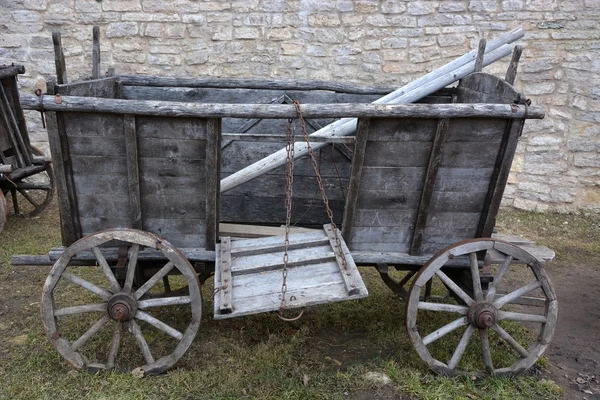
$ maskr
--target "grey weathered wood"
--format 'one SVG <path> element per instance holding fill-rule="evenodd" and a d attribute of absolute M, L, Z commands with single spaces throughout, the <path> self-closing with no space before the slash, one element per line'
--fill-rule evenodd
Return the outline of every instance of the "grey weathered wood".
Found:
<path fill-rule="evenodd" d="M 475 63 L 474 72 L 481 72 L 483 67 L 483 60 L 486 48 L 486 40 L 484 39 L 480 39 L 478 46 L 477 58 Z"/>
<path fill-rule="evenodd" d="M 100 28 L 97 26 L 93 26 L 93 38 L 92 61 L 92 79 L 97 79 L 101 78 L 101 63 L 100 40 Z"/>
<path fill-rule="evenodd" d="M 62 244 L 67 246 L 76 241 L 80 236 L 80 228 L 78 224 L 78 213 L 72 179 L 73 174 L 68 145 L 65 137 L 63 116 L 58 113 L 50 112 L 46 114 L 47 127 L 54 170 L 56 178 L 56 186 L 59 194 L 58 199 L 60 213 Z M 53 80 L 47 80 L 47 93 L 54 94 L 55 84 Z"/>
<path fill-rule="evenodd" d="M 447 119 L 441 119 L 438 123 L 434 140 L 432 145 L 428 163 L 426 170 L 422 193 L 417 212 L 413 233 L 411 247 L 411 254 L 419 254 L 428 217 L 439 168 L 441 164 L 445 140 L 449 127 L 450 121 Z"/>
<path fill-rule="evenodd" d="M 24 138 L 28 135 L 26 131 L 21 131 L 15 115 L 15 108 L 20 106 L 18 104 L 13 106 L 7 95 L 4 84 L 0 82 L 0 111 L 5 130 L 7 132 L 18 162 L 18 167 L 25 167 L 31 165 L 30 150 L 25 144 Z"/>
<path fill-rule="evenodd" d="M 142 211 L 140 187 L 140 174 L 138 160 L 138 141 L 136 129 L 136 122 L 134 116 L 124 116 L 123 121 L 123 132 L 125 140 L 126 159 L 127 167 L 127 173 L 129 200 L 129 206 L 131 218 L 131 227 L 137 229 L 142 229 L 143 224 L 142 219 Z"/>
<path fill-rule="evenodd" d="M 206 240 L 204 247 L 208 250 L 214 250 L 217 239 L 219 235 L 218 231 L 220 218 L 219 214 L 220 208 L 219 195 L 220 197 L 220 176 L 221 134 L 221 119 L 208 119 L 206 122 L 206 164 L 205 168 L 206 174 L 206 188 L 205 192 L 206 200 Z"/>
<path fill-rule="evenodd" d="M 225 140 L 237 140 L 259 142 L 281 142 L 285 140 L 287 136 L 283 135 L 257 134 L 231 133 L 223 133 L 221 137 Z M 353 144 L 356 139 L 353 137 L 341 137 L 331 136 L 329 137 L 309 137 L 309 142 L 319 142 L 347 144 Z M 297 137 L 295 141 L 304 141 L 304 138 Z"/>
<path fill-rule="evenodd" d="M 496 218 L 507 183 L 508 177 L 520 135 L 522 131 L 525 119 L 510 121 L 507 125 L 501 146 L 496 158 L 496 166 L 490 181 L 487 194 L 477 232 L 477 237 L 487 237 L 491 236 L 494 225 L 495 227 Z"/>
<path fill-rule="evenodd" d="M 218 249 L 218 253 L 219 257 L 216 261 L 216 266 L 219 270 L 220 276 L 220 289 L 218 294 L 220 298 L 220 313 L 231 313 L 233 310 L 233 288 L 232 269 L 233 269 L 231 253 L 231 239 L 228 237 L 222 237 Z"/>
<path fill-rule="evenodd" d="M 0 79 L 4 79 L 9 77 L 13 77 L 19 74 L 24 74 L 25 72 L 25 67 L 22 65 L 13 65 L 9 66 L 4 66 L 0 67 Z"/>
<path fill-rule="evenodd" d="M 356 207 L 361 186 L 361 180 L 365 151 L 369 135 L 370 119 L 359 119 L 357 125 L 356 137 L 357 139 L 354 148 L 352 163 L 352 167 L 348 189 L 348 193 L 344 210 L 342 226 L 342 235 L 346 240 L 350 240 L 355 218 Z"/>
<path fill-rule="evenodd" d="M 515 46 L 511 60 L 505 76 L 505 81 L 511 85 L 513 85 L 516 77 L 518 66 L 519 61 L 523 51 L 523 47 L 519 45 Z"/>
<path fill-rule="evenodd" d="M 46 111 L 93 112 L 155 116 L 221 118 L 272 118 L 279 119 L 294 118 L 296 114 L 295 106 L 284 104 L 210 104 L 131 100 L 89 98 L 77 96 L 63 96 L 60 104 L 54 103 L 54 96 L 43 96 L 43 106 Z M 523 118 L 542 119 L 546 113 L 541 107 L 528 107 L 527 111 L 523 105 L 493 104 L 374 104 L 304 104 L 300 106 L 304 118 L 373 117 L 371 118 L 394 117 L 427 118 L 464 117 L 497 118 Z M 25 94 L 21 99 L 21 104 L 26 109 L 40 111 L 39 97 Z M 319 132 L 319 135 L 330 136 L 329 132 Z M 350 121 L 342 120 L 346 124 Z"/>
<path fill-rule="evenodd" d="M 324 225 L 324 230 L 328 237 L 336 259 L 340 268 L 340 272 L 349 296 L 360 294 L 362 284 L 362 280 L 355 265 L 350 252 L 345 243 L 339 230 L 334 230 L 334 226 L 332 224 Z M 341 248 L 338 247 L 338 240 Z"/>
<path fill-rule="evenodd" d="M 66 67 L 63 50 L 62 46 L 61 35 L 59 31 L 55 31 L 52 33 L 52 37 L 54 48 L 54 54 L 56 73 L 56 82 L 59 84 L 64 84 L 68 83 Z"/>
<path fill-rule="evenodd" d="M 101 77 L 97 79 L 58 85 L 58 90 L 56 91 L 62 95 L 103 98 L 107 99 L 118 98 L 118 77 L 111 77 L 107 78 Z"/>
<path fill-rule="evenodd" d="M 10 174 L 12 171 L 12 165 L 8 164 L 10 165 L 0 165 L 0 174 Z"/>
<path fill-rule="evenodd" d="M 261 254 L 267 252 L 276 252 L 285 250 L 285 236 L 270 236 L 262 239 L 258 242 L 252 239 L 245 239 L 237 240 L 232 244 L 231 252 L 235 257 L 255 255 Z M 325 245 L 329 243 L 329 238 L 324 234 L 322 230 L 315 230 L 315 232 L 305 233 L 294 233 L 292 229 L 293 240 L 289 243 L 288 250 L 305 249 L 303 248 Z"/>

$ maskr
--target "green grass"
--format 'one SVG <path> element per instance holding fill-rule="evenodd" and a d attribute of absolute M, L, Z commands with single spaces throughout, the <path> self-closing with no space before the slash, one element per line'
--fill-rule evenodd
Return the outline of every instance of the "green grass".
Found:
<path fill-rule="evenodd" d="M 377 385 L 365 379 L 365 374 L 370 371 L 386 373 L 392 380 L 385 393 L 400 398 L 444 399 L 504 399 L 559 398 L 563 390 L 552 382 L 527 374 L 514 379 L 498 378 L 473 379 L 440 377 L 430 372 L 414 351 L 404 327 L 404 305 L 384 284 L 372 269 L 361 269 L 370 294 L 366 299 L 311 308 L 303 319 L 295 323 L 283 323 L 273 313 L 222 321 L 212 320 L 212 283 L 204 288 L 204 314 L 200 330 L 190 349 L 176 367 L 161 376 L 139 379 L 125 373 L 111 372 L 96 374 L 73 372 L 49 343 L 44 334 L 39 316 L 39 295 L 49 267 L 13 267 L 8 264 L 11 254 L 43 254 L 60 242 L 56 209 L 34 220 L 9 219 L 6 230 L 0 234 L 0 289 L 1 297 L 0 332 L 5 340 L 0 341 L 0 399 L 237 399 L 327 399 L 372 398 L 379 393 Z M 555 222 L 569 221 L 569 229 L 577 225 L 572 216 L 552 217 L 523 213 L 503 213 L 501 220 L 505 227 L 512 227 L 517 221 L 534 231 L 539 218 L 549 218 L 542 226 L 551 233 Z M 476 341 L 465 356 L 465 365 L 478 365 L 478 345 Z M 81 334 L 90 321 L 71 322 L 65 327 Z M 134 360 L 138 357 L 135 345 L 127 346 L 123 362 Z M 573 242 L 582 234 L 598 234 L 591 224 L 574 233 Z M 82 301 L 81 293 L 74 290 L 65 295 L 65 302 Z M 428 324 L 439 327 L 444 323 L 443 317 L 428 315 Z M 102 339 L 110 339 L 110 332 L 103 332 L 90 347 L 106 345 Z M 90 268 L 81 270 L 82 276 L 92 280 L 96 270 Z M 530 333 L 525 330 L 513 329 L 515 336 L 524 340 Z M 441 351 L 451 351 L 453 345 L 450 339 Z M 536 239 L 547 239 L 543 230 Z"/>

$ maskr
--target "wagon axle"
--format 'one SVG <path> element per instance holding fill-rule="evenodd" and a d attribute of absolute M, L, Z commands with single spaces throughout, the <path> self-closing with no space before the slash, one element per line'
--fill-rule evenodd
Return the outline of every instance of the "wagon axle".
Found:
<path fill-rule="evenodd" d="M 497 317 L 497 310 L 495 306 L 491 303 L 487 302 L 475 302 L 469 309 L 467 316 L 468 322 L 476 327 L 481 329 L 490 328 L 496 323 Z"/>
<path fill-rule="evenodd" d="M 127 321 L 131 319 L 136 315 L 138 307 L 137 301 L 130 295 L 125 293 L 117 293 L 110 298 L 107 304 L 107 311 L 109 316 L 115 321 L 119 322 L 123 322 Z"/>

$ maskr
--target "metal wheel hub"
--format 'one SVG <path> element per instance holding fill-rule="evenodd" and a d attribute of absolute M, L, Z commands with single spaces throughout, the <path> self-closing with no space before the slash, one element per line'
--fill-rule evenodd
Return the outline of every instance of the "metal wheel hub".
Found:
<path fill-rule="evenodd" d="M 497 309 L 491 303 L 485 302 L 477 302 L 470 306 L 468 311 L 467 316 L 469 323 L 476 327 L 481 329 L 490 328 L 496 323 L 497 317 Z"/>
<path fill-rule="evenodd" d="M 138 307 L 137 302 L 131 295 L 123 293 L 119 293 L 112 296 L 109 300 L 107 304 L 107 310 L 109 317 L 118 322 L 123 322 L 127 321 L 131 319 L 136 315 Z"/>

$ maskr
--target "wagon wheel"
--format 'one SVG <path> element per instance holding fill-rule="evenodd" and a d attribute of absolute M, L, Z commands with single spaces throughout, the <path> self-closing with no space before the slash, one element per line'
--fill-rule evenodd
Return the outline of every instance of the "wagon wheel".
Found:
<path fill-rule="evenodd" d="M 10 196 L 11 211 L 16 215 L 24 217 L 35 217 L 45 210 L 51 202 L 54 191 L 54 175 L 51 163 L 46 161 L 44 170 L 34 175 L 26 177 L 14 182 L 18 187 L 8 188 L 4 189 L 5 193 Z M 39 149 L 32 146 L 31 149 L 33 155 L 44 156 L 44 153 Z"/>
<path fill-rule="evenodd" d="M 533 365 L 547 347 L 553 335 L 557 318 L 557 301 L 553 287 L 546 273 L 534 257 L 518 247 L 505 242 L 489 239 L 473 239 L 447 247 L 431 258 L 422 268 L 412 285 L 407 305 L 406 322 L 409 335 L 418 354 L 435 372 L 446 375 L 516 375 Z M 469 269 L 474 289 L 472 294 L 468 294 L 443 272 L 442 267 L 452 260 L 457 261 L 463 258 Z M 431 300 L 423 301 L 421 293 L 427 282 L 432 279 L 438 281 L 439 286 L 446 288 L 462 299 L 462 304 Z M 494 252 L 499 260 L 486 267 L 494 278 L 487 288 L 482 288 L 477 253 L 485 251 Z M 527 337 L 528 345 L 520 344 L 525 340 L 521 336 Z M 530 330 L 535 330 L 536 336 L 530 336 Z M 469 352 L 468 360 L 462 356 Z M 501 289 L 509 288 L 503 294 Z M 522 284 L 524 276 L 527 284 Z M 439 318 L 447 320 L 440 323 Z M 473 340 L 476 335 L 480 340 Z"/>
<path fill-rule="evenodd" d="M 2 232 L 8 215 L 7 206 L 5 198 L 1 191 L 0 192 L 0 232 Z"/>
<path fill-rule="evenodd" d="M 202 314 L 202 302 L 200 286 L 194 270 L 185 257 L 169 243 L 152 234 L 132 229 L 109 229 L 84 237 L 68 247 L 52 268 L 43 288 L 42 299 L 42 319 L 46 333 L 53 345 L 66 361 L 77 370 L 94 371 L 108 369 L 130 370 L 137 376 L 159 374 L 176 363 L 188 349 L 199 328 Z M 169 261 L 139 288 L 133 287 L 139 250 L 141 246 L 156 250 Z M 99 246 L 112 240 L 117 240 L 130 247 L 125 268 L 126 277 L 123 286 L 119 284 L 107 260 L 114 260 L 118 249 L 113 248 L 115 254 L 108 254 L 109 247 L 101 251 Z M 159 286 L 162 278 L 174 272 L 178 273 L 189 294 L 164 297 L 150 297 L 151 293 Z M 87 271 L 79 272 L 78 267 L 68 268 L 72 257 L 77 254 L 93 253 L 100 267 L 87 267 L 97 275 L 95 280 L 80 277 Z M 87 298 L 84 305 L 73 305 L 74 299 Z M 69 318 L 86 318 L 85 322 L 78 325 Z M 66 302 L 66 307 L 58 305 L 59 301 Z M 122 362 L 116 358 L 121 355 Z"/>

